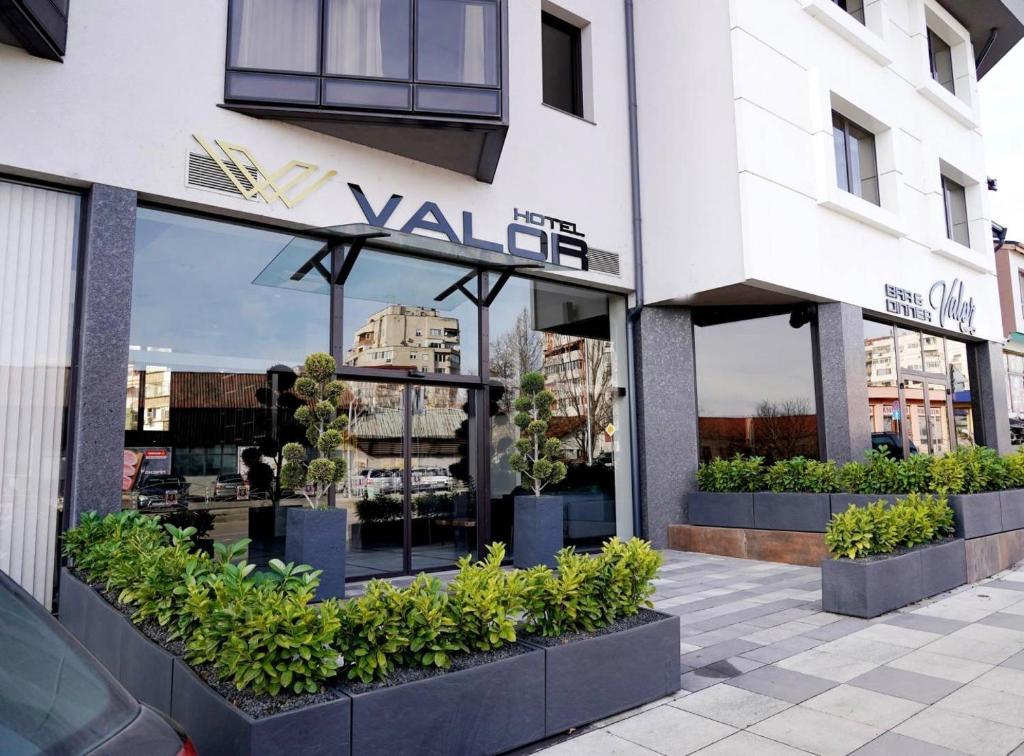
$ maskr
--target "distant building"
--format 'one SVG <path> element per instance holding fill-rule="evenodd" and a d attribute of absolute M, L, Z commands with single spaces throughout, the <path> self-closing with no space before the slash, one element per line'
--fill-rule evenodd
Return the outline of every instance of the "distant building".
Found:
<path fill-rule="evenodd" d="M 460 370 L 460 333 L 458 319 L 441 315 L 437 309 L 415 306 L 391 305 L 369 317 L 365 324 L 355 332 L 353 346 L 349 348 L 344 364 L 355 367 L 370 367 L 415 370 L 425 373 L 458 374 Z"/>
<path fill-rule="evenodd" d="M 1007 392 L 1012 444 L 1017 445 L 1024 443 L 1024 243 L 1013 241 L 1001 241 L 997 240 L 995 253 L 1000 306 L 1005 337 L 1004 353 L 1007 376 Z"/>

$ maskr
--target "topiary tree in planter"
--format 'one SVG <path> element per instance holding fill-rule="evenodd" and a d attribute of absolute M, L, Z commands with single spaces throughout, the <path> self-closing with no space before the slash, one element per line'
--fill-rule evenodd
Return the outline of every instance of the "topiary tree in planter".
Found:
<path fill-rule="evenodd" d="M 516 414 L 513 420 L 522 433 L 509 459 L 510 468 L 520 473 L 533 491 L 533 496 L 517 496 L 515 500 L 513 557 L 516 567 L 530 567 L 540 564 L 555 567 L 555 555 L 563 546 L 563 498 L 559 496 L 541 495 L 545 488 L 564 479 L 567 471 L 560 440 L 547 437 L 548 423 L 552 416 L 551 406 L 555 400 L 554 394 L 546 389 L 544 375 L 539 372 L 528 372 L 521 378 L 521 392 L 514 402 Z"/>
<path fill-rule="evenodd" d="M 338 412 L 338 401 L 346 389 L 345 383 L 335 378 L 336 361 L 330 354 L 314 352 L 306 358 L 301 376 L 295 381 L 294 392 L 307 402 L 295 410 L 294 417 L 306 430 L 306 439 L 315 451 L 315 458 L 307 461 L 306 447 L 299 443 L 287 443 L 282 449 L 284 462 L 280 475 L 281 485 L 302 490 L 309 508 L 290 507 L 287 517 L 286 561 L 311 565 L 322 572 L 316 595 L 318 599 L 344 596 L 345 562 L 347 535 L 347 510 L 329 507 L 329 495 L 332 487 L 344 478 L 347 467 L 340 451 L 348 426 L 348 416 Z"/>
<path fill-rule="evenodd" d="M 302 490 L 308 504 L 314 509 L 324 509 L 328 507 L 326 499 L 332 485 L 343 479 L 346 469 L 346 462 L 341 456 L 340 450 L 348 424 L 347 415 L 338 414 L 337 401 L 347 387 L 343 382 L 335 379 L 336 360 L 327 353 L 313 353 L 305 359 L 303 375 L 295 381 L 294 391 L 308 403 L 295 409 L 295 420 L 306 428 L 306 438 L 316 452 L 316 458 L 307 462 L 306 448 L 300 443 L 287 443 L 282 450 L 285 462 L 281 471 L 281 482 L 287 487 Z"/>

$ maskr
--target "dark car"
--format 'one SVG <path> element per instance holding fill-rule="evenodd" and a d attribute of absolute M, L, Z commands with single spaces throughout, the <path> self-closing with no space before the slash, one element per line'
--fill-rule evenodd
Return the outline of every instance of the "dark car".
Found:
<path fill-rule="evenodd" d="M 218 475 L 213 485 L 213 498 L 218 500 L 225 499 L 235 499 L 238 495 L 238 489 L 243 487 L 247 484 L 244 478 L 241 474 L 233 473 L 235 474 L 224 474 Z"/>
<path fill-rule="evenodd" d="M 182 503 L 187 500 L 190 484 L 182 476 L 162 475 L 152 475 L 142 479 L 136 488 L 139 495 L 138 504 L 140 508 L 161 506 L 173 499 Z"/>
<path fill-rule="evenodd" d="M 112 756 L 144 754 L 155 756 L 195 756 L 194 747 L 177 725 L 156 711 L 138 702 L 44 609 L 4 573 L 0 572 L 0 747 L 0 753 L 9 756 L 28 754 L 102 754 Z"/>
<path fill-rule="evenodd" d="M 895 459 L 903 459 L 904 457 L 902 442 L 898 434 L 891 432 L 872 432 L 872 448 L 877 451 L 884 447 L 888 448 L 890 456 Z M 918 453 L 918 449 L 912 440 L 908 440 L 909 453 L 912 455 Z"/>

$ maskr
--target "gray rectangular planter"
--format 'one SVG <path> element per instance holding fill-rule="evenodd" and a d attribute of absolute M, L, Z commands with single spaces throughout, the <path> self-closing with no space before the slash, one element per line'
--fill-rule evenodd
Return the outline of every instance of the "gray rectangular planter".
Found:
<path fill-rule="evenodd" d="M 1011 489 L 1000 492 L 1000 499 L 1002 526 L 1003 531 L 1015 530 L 1024 528 L 1024 489 Z"/>
<path fill-rule="evenodd" d="M 563 496 L 515 496 L 514 503 L 513 547 L 513 565 L 518 568 L 527 568 L 539 565 L 555 566 L 555 554 L 563 547 L 564 507 Z"/>
<path fill-rule="evenodd" d="M 830 501 L 831 513 L 834 514 L 845 512 L 851 504 L 858 507 L 866 507 L 870 504 L 880 500 L 884 501 L 887 507 L 891 507 L 901 497 L 893 494 L 864 494 L 834 493 L 830 495 Z"/>
<path fill-rule="evenodd" d="M 754 509 L 752 493 L 725 493 L 696 491 L 688 495 L 688 523 L 694 525 L 720 527 L 754 528 Z"/>
<path fill-rule="evenodd" d="M 355 756 L 371 756 L 377 754 L 421 756 L 447 756 L 451 754 L 490 754 L 503 752 L 545 738 L 545 654 L 539 650 L 532 650 L 509 658 L 404 684 L 351 694 L 352 752 Z"/>
<path fill-rule="evenodd" d="M 949 497 L 949 505 L 954 510 L 955 536 L 970 539 L 1003 532 L 1001 497 L 999 492 L 954 495 Z"/>
<path fill-rule="evenodd" d="M 347 697 L 256 719 L 235 707 L 207 684 L 181 659 L 175 659 L 172 703 L 170 715 L 187 731 L 199 754 L 230 754 L 234 756 L 347 756 L 350 752 L 350 701 Z"/>
<path fill-rule="evenodd" d="M 60 620 L 82 643 L 135 697 L 165 713 L 169 713 L 171 704 L 172 675 L 174 656 L 151 640 L 135 627 L 131 620 L 112 606 L 96 591 L 64 568 L 61 575 L 60 598 Z"/>
<path fill-rule="evenodd" d="M 162 712 L 169 713 L 171 709 L 173 671 L 175 656 L 151 640 L 132 624 L 128 618 L 122 618 L 128 624 L 122 631 L 118 679 L 139 701 L 150 705 Z"/>
<path fill-rule="evenodd" d="M 285 561 L 300 564 L 307 564 L 322 572 L 316 594 L 316 600 L 345 597 L 345 578 L 347 538 L 347 509 L 314 510 L 291 506 L 287 511 L 287 532 L 285 544 Z"/>
<path fill-rule="evenodd" d="M 678 616 L 661 615 L 661 619 L 621 631 L 556 645 L 542 647 L 546 657 L 546 737 L 631 709 L 673 693 L 680 689 L 680 620 Z"/>
<path fill-rule="evenodd" d="M 922 547 L 919 551 L 922 564 L 922 597 L 929 597 L 952 589 L 967 583 L 966 547 L 963 540 L 957 539 L 949 542 Z"/>
<path fill-rule="evenodd" d="M 798 493 L 781 493 L 759 492 L 754 494 L 754 527 L 758 529 L 812 532 L 824 532 L 831 516 L 830 494 Z"/>
<path fill-rule="evenodd" d="M 872 618 L 966 583 L 966 568 L 964 542 L 957 540 L 948 543 L 922 546 L 903 554 L 862 559 L 827 559 L 822 562 L 822 604 L 825 611 L 865 618 Z"/>

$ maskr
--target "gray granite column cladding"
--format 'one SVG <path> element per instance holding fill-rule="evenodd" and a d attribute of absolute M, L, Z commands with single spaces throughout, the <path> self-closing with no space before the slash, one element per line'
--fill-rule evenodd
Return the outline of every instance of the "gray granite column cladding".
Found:
<path fill-rule="evenodd" d="M 642 513 L 646 537 L 658 548 L 667 546 L 667 525 L 686 522 L 685 503 L 687 493 L 695 489 L 698 458 L 695 361 L 692 320 L 689 309 L 678 307 L 645 307 L 635 327 L 636 351 L 636 384 L 639 420 L 638 428 Z"/>
<path fill-rule="evenodd" d="M 124 426 L 137 196 L 136 192 L 106 185 L 95 185 L 90 189 L 82 231 L 82 249 L 79 296 L 78 339 L 74 371 L 68 471 L 70 487 L 66 506 L 70 507 L 69 523 L 75 524 L 83 512 L 90 510 L 107 512 L 120 510 L 121 472 L 124 443 Z"/>
<path fill-rule="evenodd" d="M 974 394 L 976 442 L 996 449 L 1001 453 L 1008 453 L 1012 451 L 1009 424 L 1009 407 L 1006 382 L 1006 367 L 1002 344 L 995 342 L 981 342 L 970 346 L 973 357 L 969 362 L 971 389 Z"/>
<path fill-rule="evenodd" d="M 819 425 L 824 435 L 823 449 L 826 458 L 842 462 L 862 459 L 865 451 L 871 447 L 871 434 L 868 413 L 868 396 L 864 357 L 864 333 L 862 308 L 844 303 L 824 303 L 817 306 L 817 351 L 819 363 Z"/>

